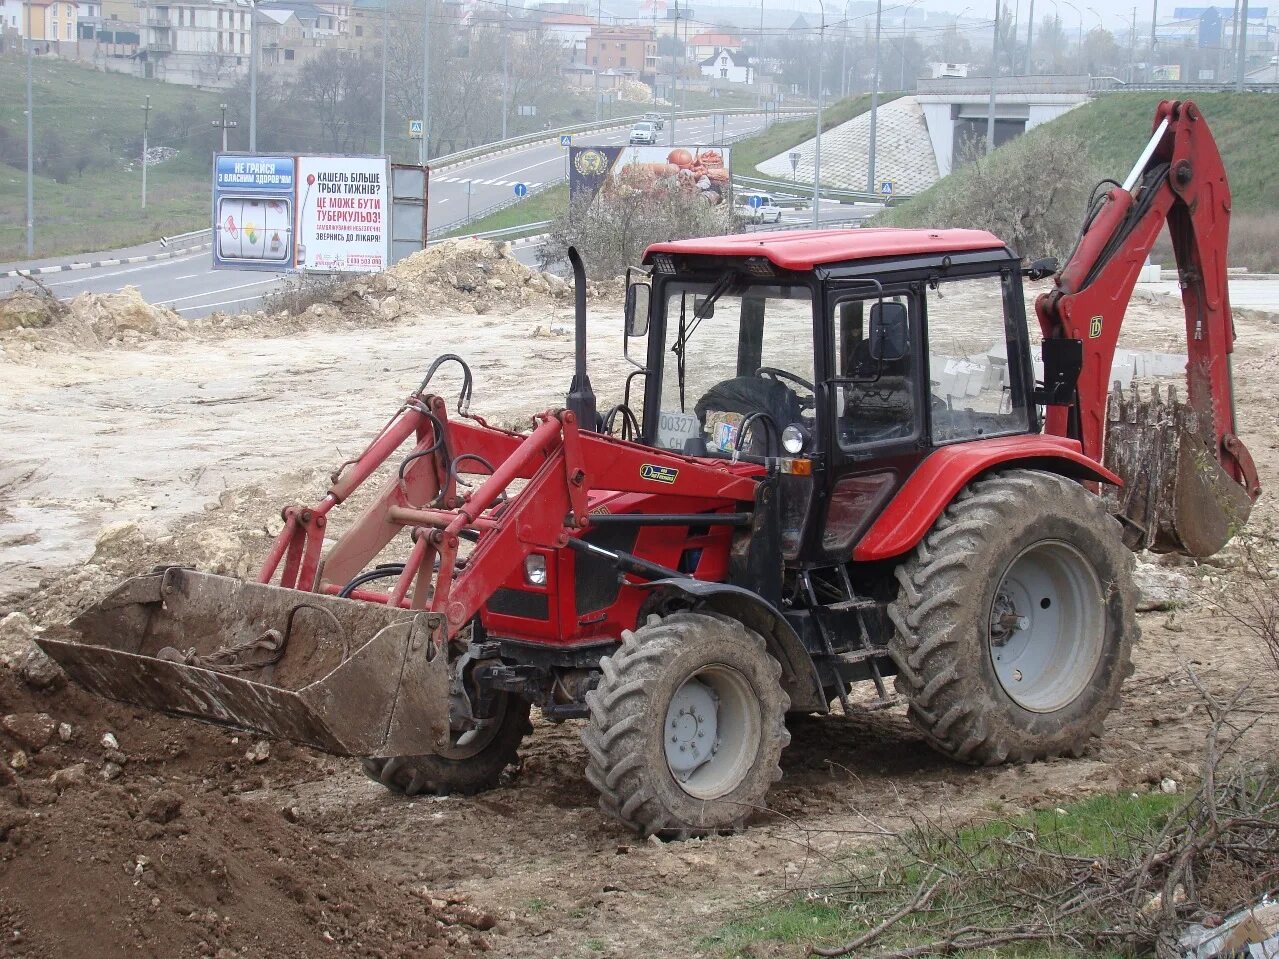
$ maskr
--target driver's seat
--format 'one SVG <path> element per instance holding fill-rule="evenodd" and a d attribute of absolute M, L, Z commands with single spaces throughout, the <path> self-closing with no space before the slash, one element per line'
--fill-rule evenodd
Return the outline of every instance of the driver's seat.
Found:
<path fill-rule="evenodd" d="M 755 413 L 766 413 L 775 423 L 778 435 L 773 438 L 772 444 L 779 443 L 781 431 L 791 424 L 800 422 L 801 408 L 799 397 L 792 390 L 779 380 L 747 375 L 722 381 L 709 389 L 694 406 L 694 412 L 698 418 L 702 433 L 705 438 L 708 417 L 716 413 L 737 414 L 742 417 Z M 742 450 L 755 455 L 779 455 L 780 451 L 776 449 L 769 450 L 769 432 L 765 426 L 759 425 L 751 429 L 751 441 Z"/>

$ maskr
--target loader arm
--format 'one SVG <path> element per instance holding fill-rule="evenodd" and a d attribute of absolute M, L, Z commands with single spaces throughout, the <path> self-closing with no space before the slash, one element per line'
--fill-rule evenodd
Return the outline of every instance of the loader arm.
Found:
<path fill-rule="evenodd" d="M 1080 439 L 1084 454 L 1113 468 L 1131 489 L 1119 496 L 1119 516 L 1127 523 L 1130 546 L 1205 555 L 1216 551 L 1241 523 L 1261 490 L 1253 462 L 1236 430 L 1230 357 L 1235 337 L 1227 281 L 1227 246 L 1231 198 L 1223 162 L 1206 121 L 1193 102 L 1163 101 L 1156 111 L 1153 135 L 1125 183 L 1113 187 L 1093 206 L 1072 256 L 1056 276 L 1054 289 L 1038 297 L 1036 310 L 1045 340 L 1073 340 L 1082 344 L 1082 362 L 1073 405 L 1049 405 L 1045 432 Z M 1171 235 L 1182 291 L 1188 351 L 1186 404 L 1154 397 L 1150 402 L 1117 398 L 1108 406 L 1111 368 L 1123 320 L 1142 266 L 1165 223 Z M 1168 440 L 1173 431 L 1182 434 L 1182 443 Z"/>

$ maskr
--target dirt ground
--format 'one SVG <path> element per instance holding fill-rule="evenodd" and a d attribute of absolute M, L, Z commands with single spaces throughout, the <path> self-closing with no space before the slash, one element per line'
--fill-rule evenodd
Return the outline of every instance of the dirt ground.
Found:
<path fill-rule="evenodd" d="M 0 714 L 13 717 L 0 733 L 0 956 L 463 956 L 482 952 L 513 957 L 711 955 L 701 938 L 783 892 L 819 881 L 834 859 L 924 818 L 968 819 L 1060 804 L 1095 792 L 1150 789 L 1194 775 L 1208 718 L 1184 669 L 1190 665 L 1208 688 L 1222 694 L 1255 677 L 1266 653 L 1218 608 L 1252 577 L 1233 548 L 1211 563 L 1180 567 L 1192 601 L 1177 610 L 1142 613 L 1136 672 L 1103 736 L 1084 759 L 985 769 L 959 767 L 928 750 L 898 710 L 797 721 L 769 805 L 743 835 L 673 844 L 640 841 L 597 813 L 576 723 L 537 723 L 507 784 L 478 797 L 400 799 L 364 778 L 355 764 L 277 743 L 264 752 L 243 736 L 107 704 L 48 680 L 23 659 L 31 629 L 55 626 L 127 574 L 164 561 L 242 573 L 257 564 L 285 502 L 319 497 L 330 469 L 358 451 L 439 353 L 466 355 L 476 374 L 474 409 L 505 424 L 563 400 L 572 352 L 570 302 L 551 296 L 475 314 L 415 313 L 375 323 L 347 314 L 214 334 L 87 344 L 53 337 L 0 341 L 0 621 Z M 1279 466 L 1279 423 L 1271 377 L 1279 357 L 1279 322 L 1250 313 L 1240 317 L 1235 372 L 1240 427 L 1268 487 Z M 591 372 L 603 406 L 617 400 L 624 374 L 618 303 L 603 300 L 591 312 Z M 1182 349 L 1178 303 L 1135 301 L 1121 346 L 1151 350 Z M 1255 512 L 1246 538 L 1276 573 L 1276 504 L 1266 497 Z M 1279 719 L 1266 714 L 1248 741 L 1257 756 L 1279 752 Z"/>

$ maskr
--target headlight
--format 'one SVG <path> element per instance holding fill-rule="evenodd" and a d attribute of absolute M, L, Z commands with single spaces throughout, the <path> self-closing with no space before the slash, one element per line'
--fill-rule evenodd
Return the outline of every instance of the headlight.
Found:
<path fill-rule="evenodd" d="M 781 443 L 785 452 L 791 455 L 798 455 L 805 450 L 809 438 L 807 430 L 803 426 L 796 424 L 792 424 L 784 429 L 781 438 Z"/>
<path fill-rule="evenodd" d="M 547 568 L 545 556 L 538 554 L 531 554 L 526 558 L 524 566 L 526 582 L 535 586 L 545 586 L 547 581 Z"/>

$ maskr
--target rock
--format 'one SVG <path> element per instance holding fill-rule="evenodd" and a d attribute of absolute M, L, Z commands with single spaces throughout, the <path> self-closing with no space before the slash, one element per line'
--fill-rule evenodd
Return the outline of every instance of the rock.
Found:
<path fill-rule="evenodd" d="M 1159 789 L 1161 793 L 1170 795 L 1178 792 L 1178 784 L 1173 778 L 1163 778 L 1159 784 Z"/>
<path fill-rule="evenodd" d="M 88 781 L 88 765 L 83 762 L 55 771 L 49 779 L 50 784 L 60 793 L 68 788 L 82 785 Z"/>
<path fill-rule="evenodd" d="M 135 522 L 115 522 L 103 527 L 95 541 L 95 549 L 91 562 L 98 563 L 120 556 L 131 548 L 135 548 L 142 543 L 142 533 Z"/>
<path fill-rule="evenodd" d="M 73 735 L 73 728 L 70 723 L 63 722 L 58 724 L 57 732 L 60 740 L 65 743 L 70 741 Z"/>
<path fill-rule="evenodd" d="M 495 291 L 501 291 L 507 289 L 507 284 L 502 280 L 498 278 L 493 278 L 488 281 L 489 288 Z"/>
<path fill-rule="evenodd" d="M 66 676 L 62 669 L 39 648 L 33 646 L 26 655 L 19 669 L 19 673 L 24 682 L 35 689 L 44 690 L 51 690 L 59 688 L 66 682 Z"/>
<path fill-rule="evenodd" d="M 27 768 L 29 760 L 27 754 L 22 750 L 17 750 L 11 756 L 9 762 L 9 766 L 14 770 L 20 771 Z"/>
<path fill-rule="evenodd" d="M 108 731 L 101 738 L 100 742 L 103 747 L 110 750 L 118 750 L 120 745 L 118 739 L 113 733 Z"/>
<path fill-rule="evenodd" d="M 259 740 L 253 744 L 245 754 L 245 758 L 247 761 L 259 764 L 265 762 L 270 756 L 270 744 L 265 740 Z"/>
<path fill-rule="evenodd" d="M 36 637 L 38 631 L 27 615 L 20 612 L 12 612 L 0 620 L 0 659 L 12 669 L 19 664 L 30 649 L 32 640 Z"/>
<path fill-rule="evenodd" d="M 160 824 L 167 824 L 180 816 L 183 803 L 182 798 L 174 792 L 167 790 L 161 790 L 152 796 L 143 809 L 143 813 L 148 820 Z"/>
<path fill-rule="evenodd" d="M 1133 579 L 1138 591 L 1138 597 L 1136 607 L 1138 611 L 1170 610 L 1184 604 L 1187 600 L 1193 587 L 1193 581 L 1183 573 L 1154 564 L 1138 561 L 1134 570 Z"/>
<path fill-rule="evenodd" d="M 113 781 L 123 774 L 123 767 L 115 762 L 108 761 L 103 764 L 99 774 L 104 781 Z"/>
<path fill-rule="evenodd" d="M 21 713 L 6 715 L 0 722 L 7 733 L 33 752 L 38 752 L 52 741 L 57 731 L 57 723 L 46 713 Z"/>

